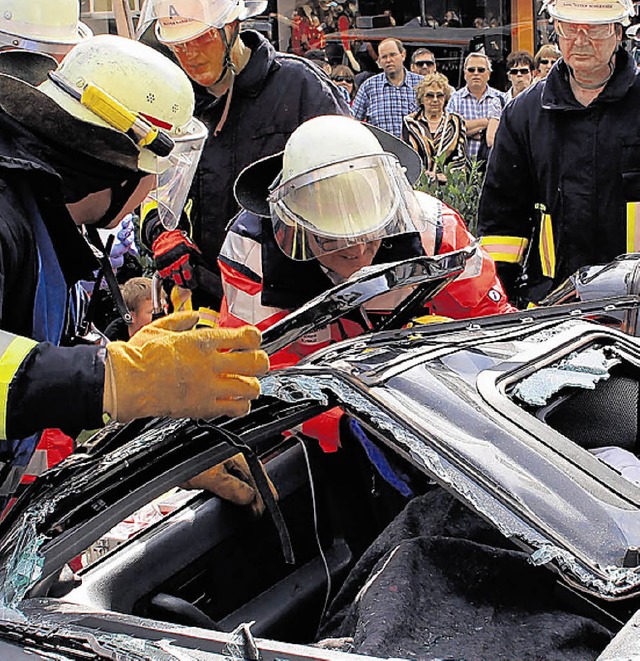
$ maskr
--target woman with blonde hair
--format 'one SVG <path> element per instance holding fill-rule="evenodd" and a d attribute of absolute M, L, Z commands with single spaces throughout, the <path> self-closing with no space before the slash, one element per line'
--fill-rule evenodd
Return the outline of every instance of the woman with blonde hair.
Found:
<path fill-rule="evenodd" d="M 444 172 L 436 172 L 436 159 L 444 154 L 442 166 L 449 165 L 454 169 L 467 167 L 468 161 L 466 150 L 466 132 L 464 120 L 459 114 L 446 112 L 445 109 L 451 96 L 451 88 L 446 77 L 439 73 L 433 73 L 425 76 L 416 88 L 416 101 L 419 107 L 417 111 L 404 117 L 403 128 L 403 139 L 420 154 L 428 176 L 437 177 L 439 181 L 447 181 Z"/>
<path fill-rule="evenodd" d="M 561 57 L 561 53 L 555 45 L 551 44 L 544 44 L 537 52 L 534 57 L 534 64 L 536 81 L 537 80 L 545 79 L 554 63 Z"/>

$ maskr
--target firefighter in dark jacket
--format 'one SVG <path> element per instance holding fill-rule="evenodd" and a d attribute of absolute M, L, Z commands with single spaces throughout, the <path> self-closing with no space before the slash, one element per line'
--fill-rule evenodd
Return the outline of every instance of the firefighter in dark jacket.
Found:
<path fill-rule="evenodd" d="M 521 305 L 539 301 L 580 266 L 607 262 L 622 253 L 640 251 L 640 121 L 640 84 L 632 58 L 620 47 L 622 28 L 634 11 L 630 0 L 552 0 L 546 8 L 554 21 L 563 58 L 556 63 L 547 78 L 520 95 L 504 110 L 489 163 L 479 209 L 479 233 L 485 248 L 498 263 L 499 273 L 511 298 Z"/>
<path fill-rule="evenodd" d="M 183 222 L 179 229 L 167 231 L 152 214 L 147 214 L 144 223 L 143 242 L 152 247 L 157 266 L 163 276 L 173 278 L 175 283 L 199 291 L 193 302 L 218 309 L 222 295 L 216 262 L 229 222 L 239 210 L 233 195 L 233 183 L 238 174 L 250 163 L 280 151 L 295 128 L 309 118 L 327 114 L 351 114 L 342 96 L 324 73 L 312 63 L 296 56 L 278 53 L 262 35 L 250 30 L 239 31 L 240 21 L 263 12 L 267 2 L 246 3 L 242 0 L 146 0 L 141 12 L 139 33 L 144 33 L 154 20 L 157 39 L 171 49 L 182 67 L 196 84 L 196 114 L 211 131 L 191 190 L 190 224 Z"/>
<path fill-rule="evenodd" d="M 114 342 L 104 346 L 56 346 L 61 343 L 70 286 L 78 279 L 89 277 L 97 265 L 76 225 L 81 222 L 116 223 L 152 190 L 164 209 L 169 209 L 189 169 L 184 163 L 196 157 L 207 133 L 205 127 L 192 117 L 194 102 L 190 81 L 179 68 L 153 50 L 134 41 L 106 35 L 82 40 L 38 88 L 8 75 L 0 75 L 0 319 L 0 497 L 5 498 L 13 491 L 35 446 L 37 431 L 54 426 L 72 433 L 102 426 L 104 413 L 121 422 L 144 416 L 209 417 L 220 413 L 243 414 L 260 389 L 255 375 L 264 371 L 269 361 L 258 349 L 259 331 L 247 328 L 232 336 L 224 331 L 194 328 L 198 317 L 194 312 L 168 318 L 146 328 L 135 343 Z M 219 349 L 249 349 L 223 356 Z"/>

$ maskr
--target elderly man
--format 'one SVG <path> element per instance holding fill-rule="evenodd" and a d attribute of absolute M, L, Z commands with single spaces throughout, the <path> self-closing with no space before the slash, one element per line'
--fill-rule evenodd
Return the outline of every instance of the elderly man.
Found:
<path fill-rule="evenodd" d="M 464 73 L 466 85 L 452 95 L 447 107 L 447 111 L 457 113 L 465 119 L 467 138 L 467 154 L 471 160 L 477 159 L 481 146 L 482 141 L 486 140 L 487 146 L 491 149 L 504 101 L 500 92 L 487 84 L 491 73 L 491 61 L 486 55 L 479 53 L 472 53 L 467 56 L 464 63 Z"/>
<path fill-rule="evenodd" d="M 368 79 L 361 85 L 357 93 L 352 107 L 353 115 L 358 119 L 363 120 L 398 137 L 402 135 L 403 116 L 418 110 L 415 98 L 415 87 L 422 80 L 422 76 L 406 70 L 404 66 L 406 52 L 400 40 L 391 38 L 381 41 L 378 50 L 378 64 L 384 71 Z"/>
<path fill-rule="evenodd" d="M 546 7 L 554 22 L 562 57 L 545 78 L 504 109 L 480 202 L 479 229 L 484 245 L 495 258 L 511 297 L 524 304 L 538 301 L 580 266 L 607 262 L 622 253 L 640 250 L 640 125 L 638 121 L 640 86 L 634 61 L 620 45 L 624 26 L 635 11 L 630 0 L 554 0 Z"/>

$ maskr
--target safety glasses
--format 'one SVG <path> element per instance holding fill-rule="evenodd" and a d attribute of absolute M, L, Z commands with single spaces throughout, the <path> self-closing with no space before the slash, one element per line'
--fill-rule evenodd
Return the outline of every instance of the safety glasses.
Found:
<path fill-rule="evenodd" d="M 592 40 L 604 40 L 614 35 L 616 26 L 612 23 L 589 25 L 591 24 L 584 24 L 570 23 L 558 20 L 555 23 L 557 32 L 561 37 L 572 40 L 576 39 L 580 31 L 584 32 L 585 36 Z"/>
<path fill-rule="evenodd" d="M 484 73 L 488 70 L 487 69 L 486 67 L 469 67 L 465 70 L 470 73 Z"/>
<path fill-rule="evenodd" d="M 512 75 L 523 75 L 523 76 L 528 74 L 532 71 L 528 68 L 524 67 L 522 68 L 512 68 L 509 70 L 509 74 Z"/>
<path fill-rule="evenodd" d="M 416 61 L 415 60 L 414 65 L 419 68 L 427 68 L 434 67 L 435 65 L 435 61 L 429 60 L 419 60 L 421 61 Z"/>

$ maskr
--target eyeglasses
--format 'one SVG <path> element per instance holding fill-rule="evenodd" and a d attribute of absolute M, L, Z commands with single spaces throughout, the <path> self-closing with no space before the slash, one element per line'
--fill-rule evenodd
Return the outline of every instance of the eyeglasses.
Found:
<path fill-rule="evenodd" d="M 432 99 L 437 99 L 439 100 L 444 98 L 445 94 L 442 92 L 426 92 L 424 95 L 425 98 Z"/>
<path fill-rule="evenodd" d="M 354 78 L 347 76 L 338 75 L 333 77 L 332 76 L 332 80 L 338 82 L 343 82 L 354 83 Z"/>
<path fill-rule="evenodd" d="M 470 73 L 476 73 L 476 72 L 480 73 L 484 73 L 488 70 L 487 69 L 486 67 L 469 67 L 465 70 Z"/>
<path fill-rule="evenodd" d="M 557 20 L 556 23 L 556 30 L 561 37 L 568 39 L 576 39 L 580 31 L 583 31 L 586 37 L 592 40 L 602 40 L 611 37 L 615 32 L 615 27 L 613 23 L 599 24 L 592 25 L 588 24 L 583 24 L 569 23 Z"/>
<path fill-rule="evenodd" d="M 532 71 L 528 68 L 522 67 L 524 68 L 512 68 L 509 70 L 509 74 L 514 75 L 523 75 L 523 76 L 528 74 Z"/>
<path fill-rule="evenodd" d="M 429 60 L 422 60 L 420 61 L 415 61 L 414 64 L 415 66 L 420 68 L 429 67 L 435 66 L 435 61 Z"/>
<path fill-rule="evenodd" d="M 539 62 L 540 64 L 547 65 L 552 64 L 558 60 L 556 59 L 540 59 Z"/>

